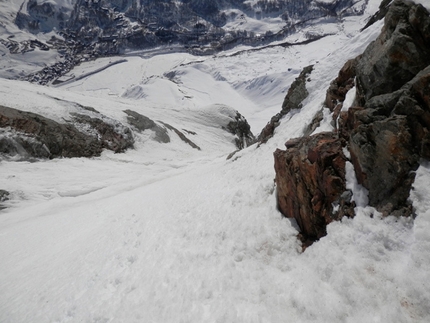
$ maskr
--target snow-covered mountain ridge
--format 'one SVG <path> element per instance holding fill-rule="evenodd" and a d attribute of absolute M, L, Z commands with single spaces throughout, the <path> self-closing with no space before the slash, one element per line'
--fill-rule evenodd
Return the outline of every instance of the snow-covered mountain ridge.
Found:
<path fill-rule="evenodd" d="M 152 56 L 137 52 L 125 56 L 104 58 L 83 63 L 64 76 L 63 83 L 48 87 L 0 78 L 0 105 L 40 115 L 65 125 L 75 113 L 120 123 L 133 131 L 134 148 L 121 153 L 104 150 L 99 157 L 42 159 L 35 162 L 4 160 L 0 162 L 0 188 L 9 191 L 9 200 L 1 202 L 7 208 L 0 211 L 0 322 L 321 322 L 426 322 L 430 320 L 429 272 L 430 218 L 429 165 L 425 159 L 420 160 L 409 196 L 417 217 L 384 216 L 357 196 L 369 194 L 357 181 L 352 163 L 346 163 L 345 185 L 355 197 L 354 218 L 344 217 L 327 225 L 327 235 L 302 252 L 296 221 L 282 217 L 277 208 L 273 152 L 288 140 L 302 137 L 310 128 L 316 137 L 334 130 L 333 116 L 340 111 L 328 109 L 329 103 L 352 116 L 358 111 L 350 107 L 363 87 L 351 87 L 350 75 L 344 80 L 340 71 L 347 61 L 359 56 L 381 34 L 382 20 L 359 32 L 380 2 L 371 1 L 364 17 L 346 17 L 338 33 L 307 44 L 269 47 L 256 51 L 244 47 L 209 57 L 196 57 L 183 52 Z M 280 110 L 290 86 L 308 65 L 313 65 L 311 73 L 304 78 L 307 95 L 298 108 L 288 111 L 277 122 L 271 137 L 262 145 L 254 144 L 226 159 L 236 148 L 234 135 L 223 129 L 225 122 L 235 118 L 237 109 L 246 118 L 255 134 Z M 133 111 L 147 118 L 140 122 L 151 126 L 139 133 L 124 111 Z M 373 114 L 363 109 L 363 117 L 383 123 L 384 108 Z M 157 126 L 164 127 L 171 142 L 157 142 Z M 178 130 L 201 149 L 194 149 L 165 123 Z M 372 72 L 362 66 L 355 78 L 362 80 Z M 401 93 L 401 103 L 408 103 L 403 94 L 411 89 L 389 92 L 387 98 Z M 400 105 L 388 120 L 401 120 Z M 381 86 L 365 80 L 375 93 Z M 364 108 L 372 98 L 365 98 Z"/>

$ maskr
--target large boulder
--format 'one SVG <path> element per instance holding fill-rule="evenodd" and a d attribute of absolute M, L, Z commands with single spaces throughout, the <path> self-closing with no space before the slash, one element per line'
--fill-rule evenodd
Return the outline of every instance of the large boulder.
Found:
<path fill-rule="evenodd" d="M 285 216 L 296 219 L 301 231 L 304 243 L 312 242 L 326 235 L 326 225 L 335 220 L 339 219 L 345 215 L 353 216 L 353 206 L 350 202 L 351 194 L 346 190 L 345 169 L 346 158 L 343 153 L 341 140 L 333 133 L 328 132 L 292 140 L 286 143 L 287 151 L 277 149 L 274 154 L 275 164 L 278 208 Z"/>

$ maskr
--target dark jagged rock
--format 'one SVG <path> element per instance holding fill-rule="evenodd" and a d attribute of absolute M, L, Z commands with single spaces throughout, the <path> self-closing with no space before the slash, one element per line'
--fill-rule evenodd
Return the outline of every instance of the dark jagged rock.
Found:
<path fill-rule="evenodd" d="M 170 139 L 167 133 L 166 129 L 158 125 L 152 120 L 134 111 L 130 110 L 123 111 L 128 115 L 127 118 L 128 123 L 135 127 L 140 133 L 146 130 L 151 130 L 156 134 L 154 139 L 158 142 L 163 143 L 169 143 Z"/>
<path fill-rule="evenodd" d="M 303 100 L 309 95 L 309 93 L 306 88 L 306 81 L 313 70 L 313 64 L 304 68 L 300 74 L 291 85 L 286 96 L 282 105 L 282 109 L 281 113 L 284 115 L 290 111 L 294 109 L 301 109 Z"/>
<path fill-rule="evenodd" d="M 430 125 L 430 65 L 399 90 L 395 92 L 374 97 L 367 102 L 364 108 L 359 107 L 350 109 L 346 115 L 341 127 L 341 134 L 349 133 L 349 142 L 352 160 L 355 167 L 359 182 L 369 190 L 369 202 L 387 214 L 394 212 L 403 214 L 412 213 L 407 201 L 414 178 L 413 171 L 417 168 L 420 158 L 430 159 L 430 137 L 429 133 Z"/>
<path fill-rule="evenodd" d="M 8 200 L 9 198 L 10 193 L 8 191 L 1 189 L 0 190 L 0 202 L 3 202 Z"/>
<path fill-rule="evenodd" d="M 383 94 L 390 93 L 399 89 L 407 82 L 411 80 L 418 73 L 430 64 L 430 18 L 425 8 L 421 5 L 417 5 L 409 1 L 395 0 L 391 5 L 389 10 L 385 18 L 385 24 L 379 37 L 367 47 L 357 65 L 357 85 L 358 103 L 361 107 L 372 97 Z"/>
<path fill-rule="evenodd" d="M 376 22 L 380 20 L 384 19 L 388 11 L 389 7 L 390 3 L 391 5 L 392 0 L 382 0 L 380 4 L 379 9 L 369 20 L 366 24 L 361 30 L 362 31 L 366 29 L 372 25 Z"/>
<path fill-rule="evenodd" d="M 311 73 L 313 69 L 313 65 L 305 67 L 300 74 L 291 85 L 286 95 L 283 103 L 281 112 L 271 118 L 270 122 L 264 127 L 259 136 L 257 140 L 261 143 L 264 143 L 273 136 L 275 128 L 279 125 L 280 120 L 290 111 L 294 109 L 301 109 L 303 100 L 306 99 L 309 94 L 306 88 L 306 81 Z"/>
<path fill-rule="evenodd" d="M 227 126 L 227 130 L 234 135 L 238 136 L 235 140 L 236 145 L 238 149 L 242 149 L 253 144 L 255 142 L 255 138 L 251 131 L 250 126 L 245 118 L 237 111 L 233 121 L 230 121 Z"/>
<path fill-rule="evenodd" d="M 385 24 L 380 36 L 366 49 L 357 65 L 357 96 L 356 101 L 359 106 L 351 109 L 340 118 L 340 134 L 349 141 L 351 156 L 359 182 L 369 190 L 369 203 L 377 208 L 385 214 L 396 214 L 409 215 L 413 211 L 407 200 L 414 177 L 414 171 L 418 166 L 420 158 L 429 158 L 430 103 L 430 14 L 421 6 L 408 1 L 395 0 L 385 18 Z"/>
<path fill-rule="evenodd" d="M 49 150 L 45 144 L 33 136 L 23 133 L 17 132 L 13 130 L 9 129 L 0 129 L 0 156 L 7 159 L 12 158 L 15 160 L 31 160 L 34 158 L 49 158 L 51 155 Z"/>
<path fill-rule="evenodd" d="M 274 153 L 275 163 L 278 208 L 285 216 L 296 219 L 305 243 L 310 243 L 326 235 L 326 225 L 335 220 L 339 219 L 345 215 L 352 216 L 354 205 L 349 202 L 350 194 L 346 194 L 345 173 L 345 166 L 346 158 L 343 153 L 341 140 L 333 133 L 323 133 L 312 136 L 300 138 L 288 141 L 285 145 L 288 149 L 284 151 L 279 149 Z"/>

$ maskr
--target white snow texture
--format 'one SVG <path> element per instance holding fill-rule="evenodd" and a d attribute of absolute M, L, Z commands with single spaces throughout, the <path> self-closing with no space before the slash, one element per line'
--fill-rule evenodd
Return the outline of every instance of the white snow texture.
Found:
<path fill-rule="evenodd" d="M 31 111 L 62 122 L 80 105 L 92 107 L 109 117 L 127 123 L 123 110 L 131 109 L 156 121 L 160 120 L 177 128 L 195 132 L 186 135 L 202 149 L 192 149 L 170 130 L 171 143 L 163 144 L 154 141 L 152 132 L 135 133 L 136 148 L 121 154 L 104 151 L 101 157 L 45 160 L 36 162 L 0 161 L 0 188 L 12 193 L 5 209 L 0 211 L 0 323 L 32 322 L 247 322 L 317 322 L 380 323 L 430 322 L 430 164 L 423 162 L 417 171 L 415 184 L 410 197 L 417 211 L 417 218 L 382 217 L 366 204 L 366 191 L 357 184 L 352 169 L 348 170 L 348 184 L 357 202 L 356 217 L 329 224 L 328 235 L 302 253 L 296 224 L 277 212 L 274 183 L 273 152 L 291 138 L 300 136 L 315 114 L 322 108 L 326 90 L 346 60 L 357 56 L 380 32 L 382 21 L 360 33 L 360 28 L 380 1 L 370 0 L 369 11 L 362 17 L 348 17 L 327 27 L 338 30 L 336 34 L 303 46 L 278 47 L 232 55 L 236 50 L 211 57 L 198 57 L 175 53 L 150 57 L 137 53 L 125 57 L 126 61 L 103 69 L 108 64 L 124 58 L 105 58 L 80 65 L 67 76 L 71 81 L 56 87 L 43 87 L 23 82 L 0 79 L 0 104 L 25 111 Z M 287 89 L 303 67 L 315 63 L 308 87 L 310 94 L 301 110 L 287 115 L 270 140 L 259 148 L 254 145 L 237 153 L 228 161 L 225 157 L 235 149 L 232 136 L 218 126 L 235 108 L 248 119 L 255 134 L 279 111 Z M 320 131 L 330 129 L 328 116 Z"/>

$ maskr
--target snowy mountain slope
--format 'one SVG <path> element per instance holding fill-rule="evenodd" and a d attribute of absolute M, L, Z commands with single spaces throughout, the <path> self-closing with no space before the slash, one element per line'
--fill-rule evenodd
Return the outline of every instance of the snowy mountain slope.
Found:
<path fill-rule="evenodd" d="M 328 225 L 329 235 L 301 253 L 295 223 L 282 217 L 276 209 L 272 152 L 290 138 L 300 136 L 316 112 L 321 109 L 327 87 L 345 61 L 359 54 L 379 33 L 381 22 L 358 34 L 361 24 L 351 19 L 345 22 L 345 32 L 305 46 L 279 47 L 233 56 L 219 56 L 202 59 L 183 54 L 175 54 L 150 58 L 126 57 L 127 61 L 94 74 L 89 73 L 107 64 L 109 60 L 83 64 L 73 72 L 77 76 L 89 72 L 88 77 L 53 88 L 0 79 L 1 104 L 27 111 L 34 111 L 60 121 L 79 104 L 92 107 L 110 117 L 126 122 L 123 110 L 132 109 L 149 117 L 198 133 L 191 137 L 203 150 L 193 149 L 174 136 L 170 144 L 155 143 L 146 132 L 137 136 L 136 149 L 119 155 L 106 150 L 101 157 L 47 160 L 34 163 L 0 161 L 0 184 L 13 194 L 7 209 L 0 211 L 0 322 L 281 322 L 426 322 L 430 320 L 429 269 L 429 195 L 430 167 L 425 162 L 419 169 L 411 197 L 418 212 L 417 219 L 382 218 L 370 208 L 357 208 L 357 217 Z M 310 94 L 301 111 L 288 114 L 277 129 L 273 138 L 258 148 L 254 145 L 226 160 L 226 155 L 235 149 L 229 134 L 214 126 L 213 116 L 224 110 L 213 104 L 226 103 L 248 117 L 255 133 L 280 109 L 285 90 L 303 66 L 316 64 L 308 86 Z"/>

